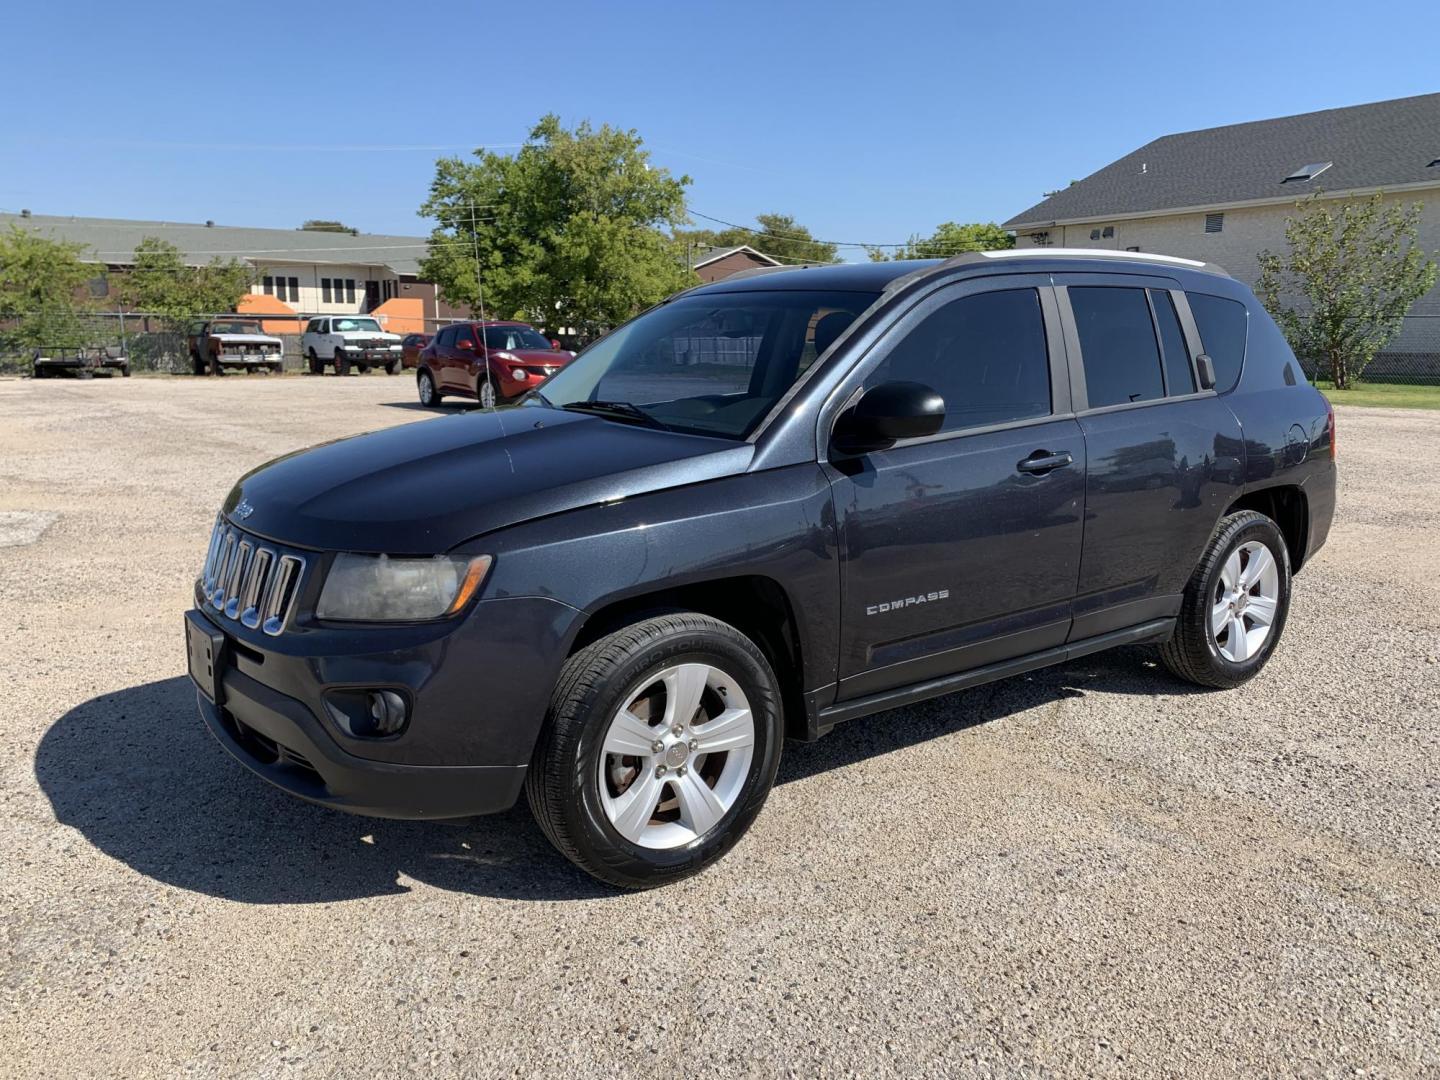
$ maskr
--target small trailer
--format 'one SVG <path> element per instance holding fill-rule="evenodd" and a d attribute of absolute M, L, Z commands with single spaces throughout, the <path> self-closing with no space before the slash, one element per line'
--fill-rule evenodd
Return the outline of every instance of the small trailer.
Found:
<path fill-rule="evenodd" d="M 68 376 L 79 378 L 110 377 L 117 372 L 124 377 L 130 376 L 130 362 L 122 349 L 114 346 L 83 346 L 79 347 L 43 347 L 35 350 L 32 366 L 33 377 L 38 379 Z"/>

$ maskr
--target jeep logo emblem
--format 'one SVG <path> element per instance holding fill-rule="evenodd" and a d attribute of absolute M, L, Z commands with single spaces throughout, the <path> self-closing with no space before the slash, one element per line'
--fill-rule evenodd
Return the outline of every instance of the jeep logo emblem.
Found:
<path fill-rule="evenodd" d="M 241 519 L 246 519 L 254 513 L 254 507 L 243 499 L 236 507 L 234 511 L 235 516 Z"/>

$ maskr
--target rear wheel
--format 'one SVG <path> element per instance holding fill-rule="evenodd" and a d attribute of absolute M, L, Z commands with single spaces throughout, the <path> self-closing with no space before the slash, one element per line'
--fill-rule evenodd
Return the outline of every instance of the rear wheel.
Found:
<path fill-rule="evenodd" d="M 417 376 L 417 387 L 420 401 L 422 405 L 428 408 L 438 407 L 441 403 L 442 397 L 430 371 L 422 369 Z"/>
<path fill-rule="evenodd" d="M 756 644 L 732 626 L 696 612 L 650 618 L 602 638 L 573 655 L 562 670 L 527 777 L 527 797 L 542 830 L 561 853 L 598 879 L 627 888 L 651 888 L 697 873 L 730 850 L 758 815 L 772 786 L 782 747 L 780 693 L 774 672 Z"/>
<path fill-rule="evenodd" d="M 350 374 L 350 362 L 342 350 L 337 349 L 334 355 L 334 366 L 337 375 L 344 376 Z"/>
<path fill-rule="evenodd" d="M 1161 646 L 1161 657 L 1167 668 L 1182 679 L 1207 687 L 1230 688 L 1248 681 L 1265 665 L 1279 641 L 1287 617 L 1291 590 L 1291 576 L 1288 549 L 1276 522 L 1256 511 L 1244 511 L 1224 517 L 1185 589 L 1176 630 L 1171 640 Z"/>

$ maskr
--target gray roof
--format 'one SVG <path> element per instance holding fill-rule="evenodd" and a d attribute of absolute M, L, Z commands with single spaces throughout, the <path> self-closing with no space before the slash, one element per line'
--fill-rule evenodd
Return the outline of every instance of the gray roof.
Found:
<path fill-rule="evenodd" d="M 418 261 L 426 252 L 426 238 L 372 234 L 352 235 L 341 233 L 134 220 L 0 213 L 0 231 L 14 225 L 53 238 L 84 244 L 87 259 L 112 265 L 131 263 L 135 247 L 146 237 L 157 237 L 176 245 L 190 265 L 206 264 L 213 258 L 242 258 L 254 263 L 289 261 L 387 266 L 400 275 L 416 275 L 419 271 Z"/>
<path fill-rule="evenodd" d="M 741 252 L 745 252 L 753 255 L 771 265 L 781 265 L 778 260 L 747 245 L 739 245 L 734 247 L 724 248 L 702 248 L 693 254 L 690 261 L 690 268 L 694 269 Z"/>
<path fill-rule="evenodd" d="M 1344 191 L 1440 182 L 1440 166 L 1428 166 L 1440 156 L 1440 93 L 1163 136 L 1009 219 L 1007 227 L 1102 219 L 1110 216 L 1266 200 L 1298 198 L 1313 190 Z M 1312 181 L 1283 183 L 1284 178 L 1305 165 L 1334 162 Z"/>

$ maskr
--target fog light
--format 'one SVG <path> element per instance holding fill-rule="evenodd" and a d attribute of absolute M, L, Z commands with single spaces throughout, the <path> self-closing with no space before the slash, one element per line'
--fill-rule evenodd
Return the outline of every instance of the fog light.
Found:
<path fill-rule="evenodd" d="M 367 695 L 367 704 L 374 735 L 391 735 L 397 733 L 405 724 L 407 711 L 406 704 L 402 696 L 393 690 L 370 691 Z"/>

